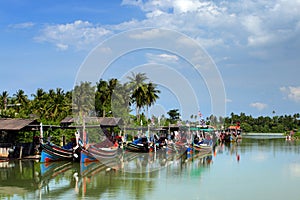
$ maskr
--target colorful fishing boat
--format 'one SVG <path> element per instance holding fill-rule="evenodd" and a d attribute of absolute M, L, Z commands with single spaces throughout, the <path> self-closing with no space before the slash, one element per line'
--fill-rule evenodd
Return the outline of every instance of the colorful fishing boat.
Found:
<path fill-rule="evenodd" d="M 213 142 L 212 137 L 208 136 L 210 137 L 207 137 L 207 139 L 202 139 L 204 140 L 197 142 L 199 143 L 193 143 L 193 145 L 192 145 L 195 151 L 212 151 L 213 146 Z"/>
<path fill-rule="evenodd" d="M 212 145 L 204 143 L 199 143 L 201 144 L 193 144 L 193 147 L 195 151 L 211 151 L 212 149 Z"/>
<path fill-rule="evenodd" d="M 148 139 L 145 137 L 141 138 L 139 138 L 133 141 L 128 143 L 124 146 L 125 150 L 133 152 L 141 152 L 145 153 L 150 151 L 149 150 Z"/>
<path fill-rule="evenodd" d="M 118 155 L 118 148 L 114 147 L 105 147 L 89 146 L 89 147 L 86 151 L 85 149 L 81 150 L 81 155 L 80 162 L 84 163 L 87 162 L 104 161 L 102 160 L 114 158 Z"/>
<path fill-rule="evenodd" d="M 88 150 L 84 149 L 81 150 L 80 161 L 81 163 L 85 163 L 98 161 Z"/>
<path fill-rule="evenodd" d="M 186 162 L 200 157 L 211 156 L 212 152 L 212 149 L 207 149 L 203 150 L 203 149 L 199 151 L 195 150 L 195 148 L 191 145 L 187 148 L 184 161 Z"/>
<path fill-rule="evenodd" d="M 80 152 L 80 147 L 73 148 L 73 146 L 70 148 L 65 147 L 61 147 L 50 142 L 46 142 L 48 143 L 41 143 L 40 146 L 42 149 L 40 162 L 44 162 L 63 161 L 77 161 L 79 160 Z"/>
<path fill-rule="evenodd" d="M 80 162 L 84 163 L 86 162 L 103 161 L 104 159 L 108 159 L 116 157 L 118 153 L 118 147 L 114 145 L 115 144 L 108 139 L 108 138 L 103 141 L 99 143 L 93 144 L 86 144 L 86 141 L 83 141 L 81 140 L 79 132 L 78 132 L 76 133 L 75 134 L 77 143 L 78 143 L 81 148 L 80 161 Z M 85 130 L 83 130 L 83 135 L 86 135 Z"/>

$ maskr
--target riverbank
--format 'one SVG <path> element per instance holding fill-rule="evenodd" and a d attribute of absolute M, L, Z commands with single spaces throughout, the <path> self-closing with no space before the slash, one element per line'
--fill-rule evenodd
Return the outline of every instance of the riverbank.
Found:
<path fill-rule="evenodd" d="M 286 137 L 284 133 L 243 133 L 242 136 L 242 138 L 253 138 L 262 139 L 269 138 L 267 139 L 274 138 L 284 138 Z"/>
<path fill-rule="evenodd" d="M 242 133 L 242 136 L 283 136 L 286 134 L 282 133 Z"/>

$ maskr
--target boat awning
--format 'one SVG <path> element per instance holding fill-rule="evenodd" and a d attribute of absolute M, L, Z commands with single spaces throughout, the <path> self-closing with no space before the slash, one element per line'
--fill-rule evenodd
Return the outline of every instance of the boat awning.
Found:
<path fill-rule="evenodd" d="M 212 128 L 208 128 L 194 127 L 190 127 L 190 130 L 193 131 L 201 131 L 208 132 L 212 132 L 215 130 Z"/>

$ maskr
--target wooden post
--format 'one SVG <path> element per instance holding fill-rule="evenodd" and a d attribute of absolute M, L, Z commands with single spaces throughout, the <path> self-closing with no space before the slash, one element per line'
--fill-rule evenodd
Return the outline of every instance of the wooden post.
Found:
<path fill-rule="evenodd" d="M 20 147 L 20 152 L 19 159 L 23 158 L 22 157 L 23 146 Z"/>
<path fill-rule="evenodd" d="M 66 139 L 65 135 L 62 136 L 63 146 L 67 145 L 66 144 Z"/>
<path fill-rule="evenodd" d="M 41 122 L 40 125 L 40 142 L 43 143 L 43 126 Z"/>

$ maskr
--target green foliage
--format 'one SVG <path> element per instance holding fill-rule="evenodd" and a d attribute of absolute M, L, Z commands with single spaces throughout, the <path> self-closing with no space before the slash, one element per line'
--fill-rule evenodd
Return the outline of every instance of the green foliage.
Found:
<path fill-rule="evenodd" d="M 167 114 L 169 115 L 169 119 L 168 120 L 171 124 L 175 124 L 180 118 L 180 114 L 178 109 L 173 109 L 169 111 L 168 112 Z"/>
<path fill-rule="evenodd" d="M 240 122 L 242 130 L 245 132 L 270 133 L 283 133 L 290 130 L 299 129 L 300 125 L 299 114 L 297 113 L 293 115 L 275 116 L 271 117 L 267 116 L 260 116 L 256 118 L 253 118 L 250 114 L 250 116 L 245 115 L 245 113 L 242 113 L 239 115 L 232 113 L 231 112 L 231 116 L 225 118 L 224 123 L 225 127 L 227 127 L 238 122 Z"/>
<path fill-rule="evenodd" d="M 81 117 L 86 116 L 121 117 L 126 125 L 130 125 L 135 117 L 136 126 L 140 126 L 140 109 L 152 106 L 158 98 L 159 90 L 157 90 L 157 85 L 151 82 L 145 83 L 144 81 L 148 79 L 144 73 L 133 74 L 133 73 L 128 83 L 122 84 L 116 79 L 111 79 L 108 81 L 100 80 L 94 87 L 91 82 L 82 82 L 75 86 L 72 91 L 64 92 L 61 88 L 51 89 L 47 91 L 39 87 L 34 94 L 31 94 L 32 99 L 29 99 L 23 90 L 19 90 L 11 96 L 7 91 L 3 91 L 0 95 L 0 117 L 5 118 L 34 118 L 46 125 L 59 125 L 64 118 L 73 114 Z M 67 141 L 74 136 L 73 131 L 55 129 L 47 131 L 51 136 L 54 143 L 59 144 L 63 135 L 65 135 Z M 33 132 L 20 132 L 16 139 L 21 142 L 25 142 L 32 141 Z M 137 117 L 130 115 L 132 105 L 135 104 L 137 111 Z M 141 119 L 144 125 L 148 124 L 147 117 L 143 113 Z"/>

